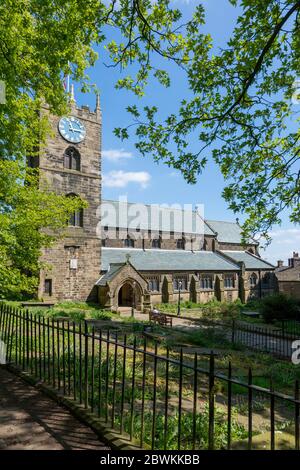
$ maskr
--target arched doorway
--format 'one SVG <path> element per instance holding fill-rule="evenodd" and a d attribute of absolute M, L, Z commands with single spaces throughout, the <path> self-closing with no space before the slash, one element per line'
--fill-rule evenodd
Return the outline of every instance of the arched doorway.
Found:
<path fill-rule="evenodd" d="M 128 282 L 126 282 L 120 289 L 118 295 L 118 305 L 121 306 L 132 306 L 134 301 L 133 289 L 132 285 Z"/>
<path fill-rule="evenodd" d="M 117 295 L 118 301 L 118 307 L 133 307 L 138 310 L 142 309 L 142 291 L 141 287 L 139 283 L 133 280 L 127 280 L 120 288 Z"/>

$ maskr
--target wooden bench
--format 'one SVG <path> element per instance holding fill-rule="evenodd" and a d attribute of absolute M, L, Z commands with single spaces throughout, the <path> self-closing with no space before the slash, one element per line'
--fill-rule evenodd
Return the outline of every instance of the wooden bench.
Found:
<path fill-rule="evenodd" d="M 168 316 L 165 314 L 160 312 L 150 311 L 149 314 L 149 321 L 152 322 L 152 321 L 156 324 L 158 324 L 162 326 L 171 326 L 172 328 L 172 317 Z"/>

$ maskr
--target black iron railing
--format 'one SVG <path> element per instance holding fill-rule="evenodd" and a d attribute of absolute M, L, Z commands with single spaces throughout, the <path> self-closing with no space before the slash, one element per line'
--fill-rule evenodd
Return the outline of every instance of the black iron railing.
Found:
<path fill-rule="evenodd" d="M 234 321 L 227 323 L 227 328 L 230 329 L 230 335 L 232 343 L 239 343 L 251 349 L 270 353 L 281 358 L 291 360 L 293 352 L 293 342 L 298 339 L 300 339 L 300 329 L 297 322 L 286 320 L 280 322 L 277 327 L 273 326 L 261 326 L 244 322 Z"/>
<path fill-rule="evenodd" d="M 222 449 L 250 449 L 262 446 L 274 449 L 286 446 L 291 449 L 299 449 L 299 384 L 296 380 L 293 397 L 274 391 L 271 382 L 269 389 L 257 385 L 257 378 L 250 368 L 244 381 L 237 379 L 230 364 L 222 371 L 216 367 L 215 355 L 211 354 L 207 357 L 195 353 L 189 354 L 182 348 L 175 352 L 142 335 L 121 333 L 116 330 L 98 330 L 95 321 L 76 323 L 67 319 L 44 318 L 22 310 L 18 310 L 2 304 L 0 310 L 0 328 L 1 340 L 5 343 L 7 361 L 27 372 L 58 392 L 80 404 L 91 412 L 108 427 L 142 448 L 175 450 Z"/>

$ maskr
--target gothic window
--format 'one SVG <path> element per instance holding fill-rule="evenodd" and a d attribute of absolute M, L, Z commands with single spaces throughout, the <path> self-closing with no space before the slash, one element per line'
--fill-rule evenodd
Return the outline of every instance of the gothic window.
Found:
<path fill-rule="evenodd" d="M 134 240 L 128 236 L 125 240 L 124 238 L 124 246 L 128 248 L 134 248 Z"/>
<path fill-rule="evenodd" d="M 160 249 L 161 247 L 161 240 L 160 238 L 156 238 L 152 240 L 152 248 L 155 248 Z"/>
<path fill-rule="evenodd" d="M 252 273 L 249 279 L 250 283 L 250 287 L 255 287 L 257 284 L 257 275 L 254 273 Z"/>
<path fill-rule="evenodd" d="M 206 275 L 201 275 L 200 280 L 200 284 L 202 289 L 213 289 L 213 276 L 209 274 L 204 274 Z"/>
<path fill-rule="evenodd" d="M 187 276 L 174 276 L 173 281 L 173 287 L 175 291 L 182 290 L 188 290 L 188 280 Z"/>
<path fill-rule="evenodd" d="M 182 237 L 182 239 L 178 239 L 177 242 L 177 249 L 179 249 L 184 250 L 185 248 L 185 241 Z"/>
<path fill-rule="evenodd" d="M 80 171 L 80 153 L 73 147 L 68 147 L 65 152 L 64 157 L 64 168 L 73 170 Z"/>
<path fill-rule="evenodd" d="M 264 286 L 265 287 L 269 287 L 270 285 L 271 280 L 271 276 L 270 273 L 265 273 L 265 274 L 262 279 L 262 283 Z"/>
<path fill-rule="evenodd" d="M 108 239 L 104 238 L 103 238 L 101 242 L 102 243 L 102 247 L 106 247 L 106 240 Z"/>
<path fill-rule="evenodd" d="M 235 284 L 234 279 L 234 274 L 225 274 L 224 279 L 224 287 L 227 288 L 234 288 Z"/>
<path fill-rule="evenodd" d="M 148 278 L 148 287 L 150 291 L 159 291 L 159 278 L 157 277 L 150 277 L 152 278 Z"/>
<path fill-rule="evenodd" d="M 79 209 L 78 211 L 75 211 L 70 215 L 69 220 L 69 226 L 78 227 L 83 227 L 83 209 Z M 67 197 L 75 197 L 78 195 L 74 194 L 68 194 Z"/>

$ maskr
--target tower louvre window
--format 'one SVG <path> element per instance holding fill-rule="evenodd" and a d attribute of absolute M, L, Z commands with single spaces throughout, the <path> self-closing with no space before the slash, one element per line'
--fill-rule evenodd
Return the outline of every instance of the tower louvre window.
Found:
<path fill-rule="evenodd" d="M 80 169 L 81 159 L 80 154 L 76 148 L 72 147 L 68 147 L 65 152 L 64 155 L 64 168 L 73 170 L 80 171 Z"/>

